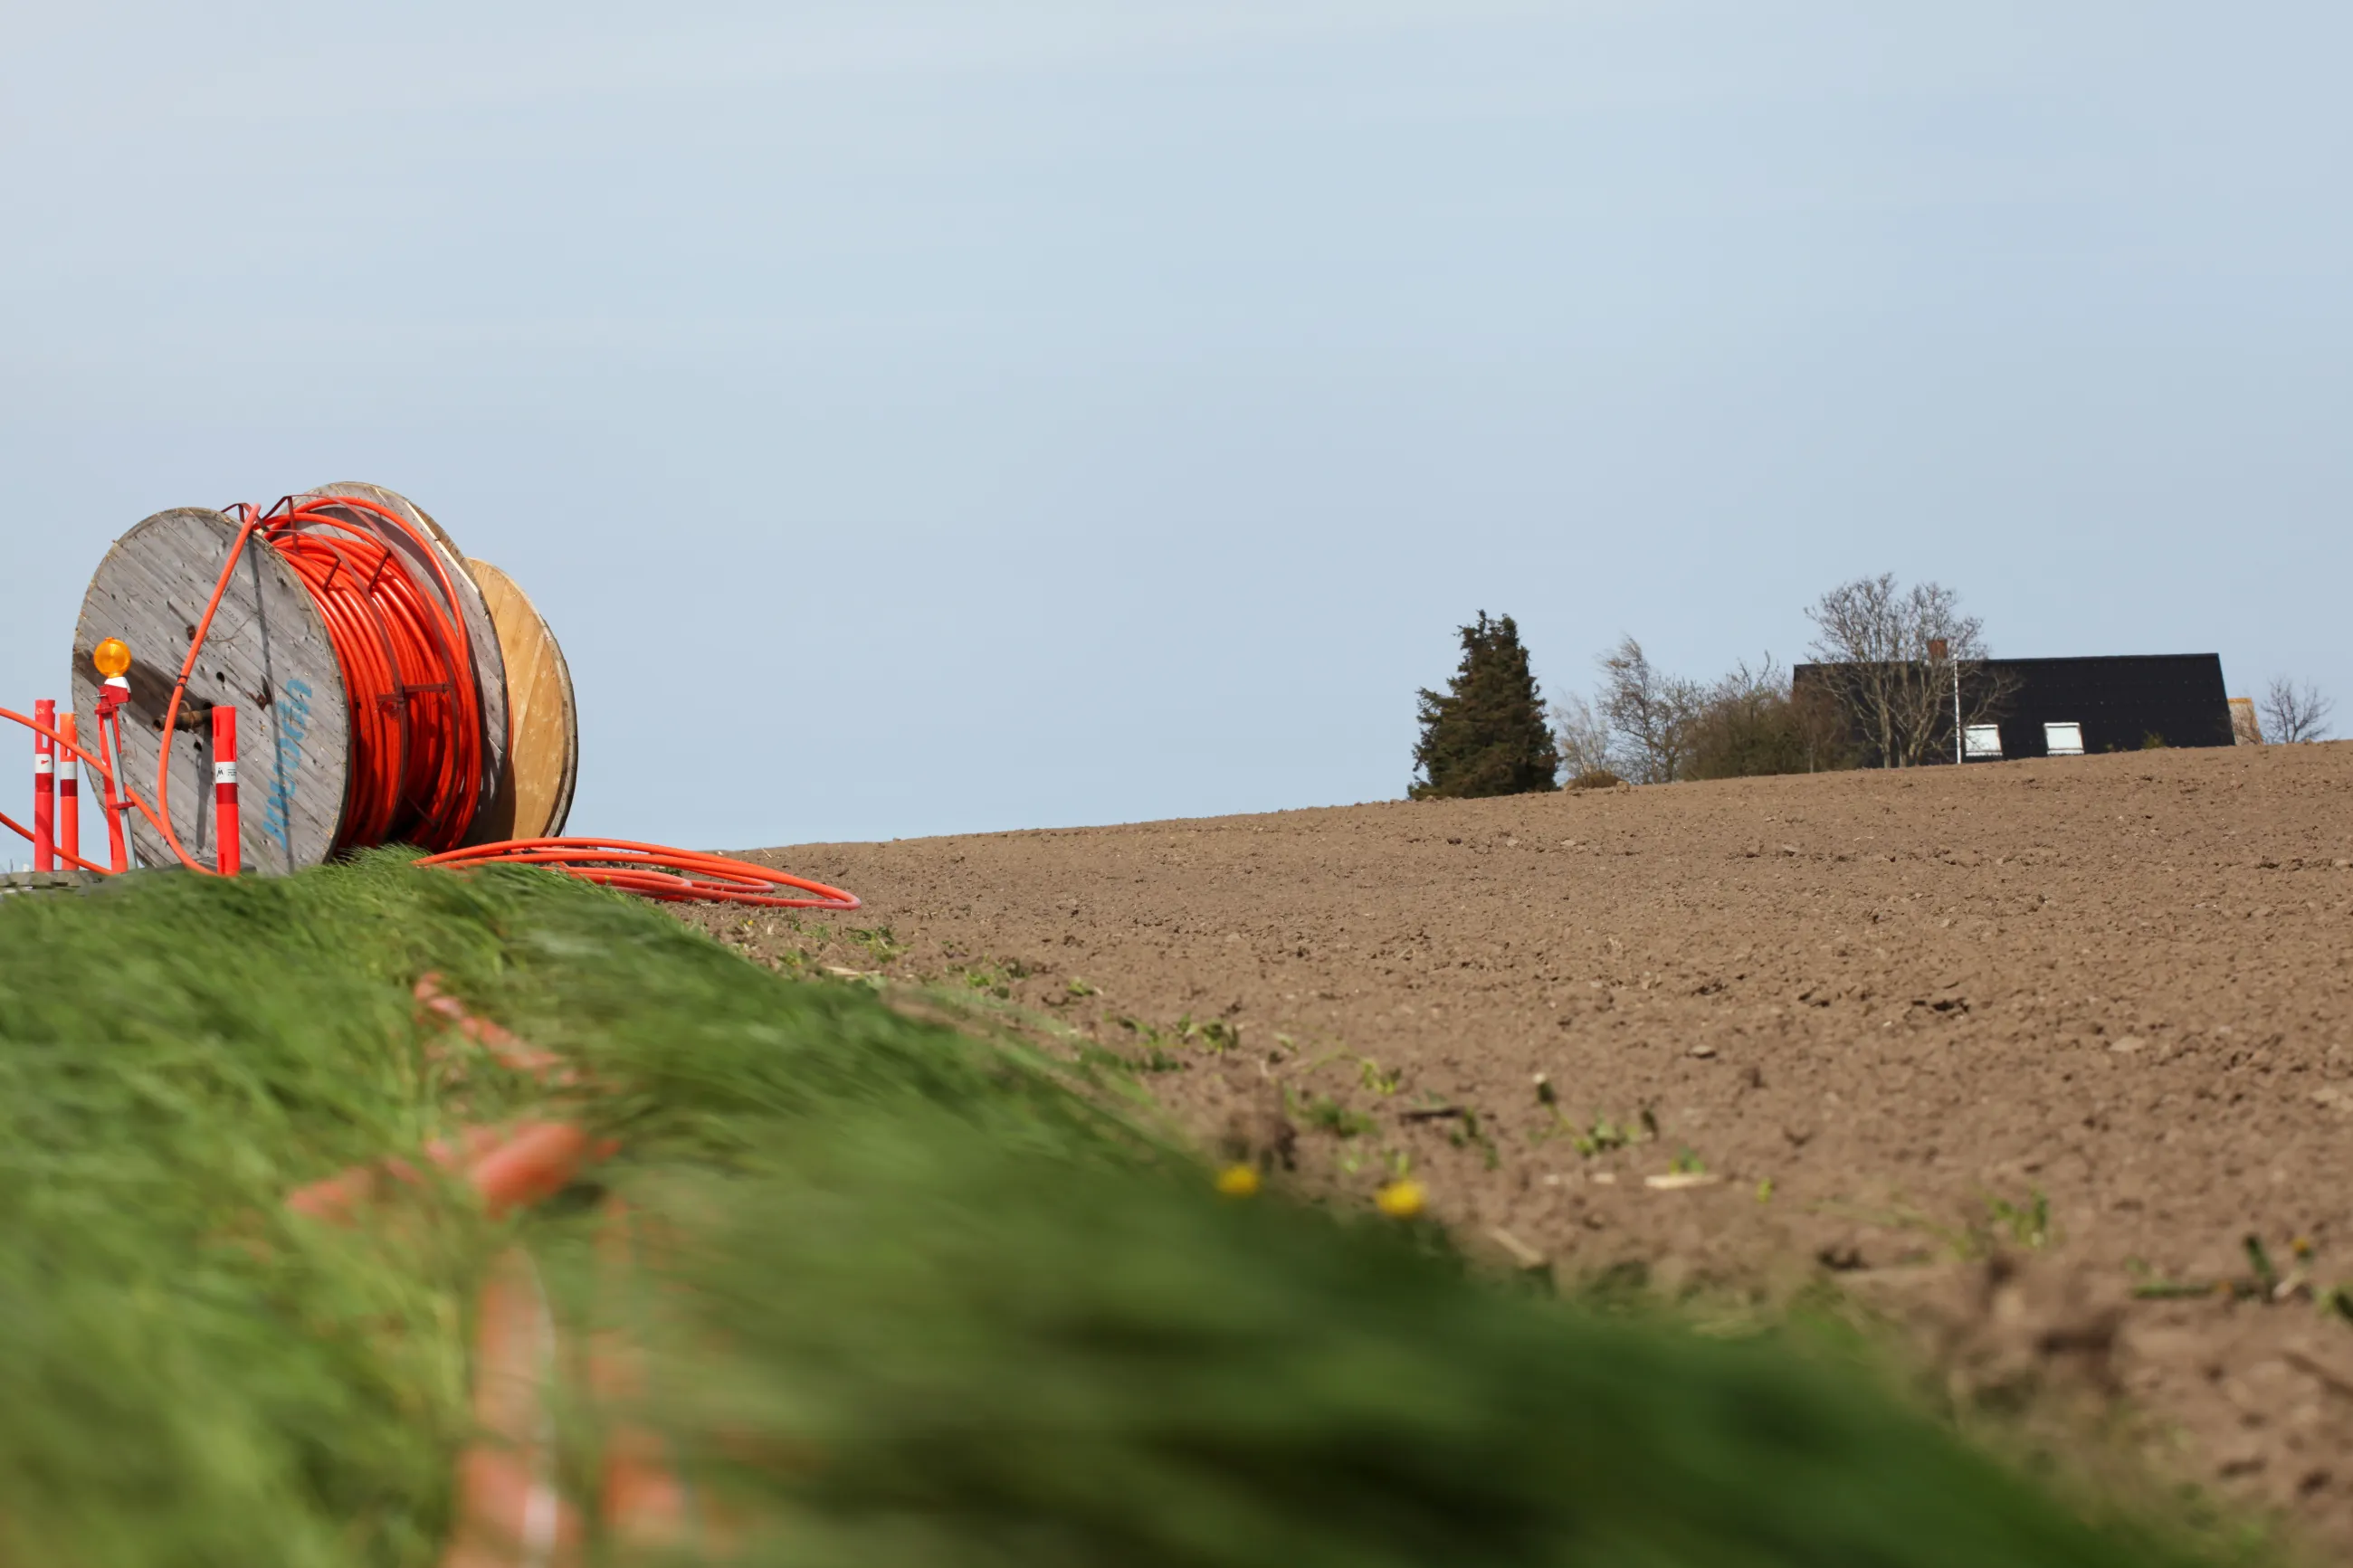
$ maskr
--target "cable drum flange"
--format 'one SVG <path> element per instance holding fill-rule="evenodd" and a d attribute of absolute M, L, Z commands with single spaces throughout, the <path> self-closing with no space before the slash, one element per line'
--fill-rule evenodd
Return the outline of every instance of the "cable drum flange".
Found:
<path fill-rule="evenodd" d="M 310 592 L 285 562 L 267 548 L 247 548 L 225 590 L 170 740 L 170 822 L 185 847 L 210 859 L 216 857 L 209 709 L 222 704 L 237 708 L 241 734 L 241 856 L 246 866 L 281 874 L 324 861 L 340 835 L 351 783 L 349 700 L 334 647 Z M 129 759 L 122 773 L 144 795 L 152 788 L 172 685 L 238 531 L 237 523 L 210 508 L 176 508 L 153 514 L 117 539 L 91 580 L 76 627 L 70 681 L 80 731 L 95 748 L 100 679 L 90 657 L 100 640 L 119 636 L 133 648 L 130 702 L 121 717 Z M 172 865 L 177 858 L 135 811 L 127 817 L 132 848 L 147 865 Z"/>
<path fill-rule="evenodd" d="M 490 605 L 504 658 L 511 736 L 507 767 L 469 839 L 471 844 L 561 835 L 566 824 L 577 773 L 577 711 L 567 663 L 550 626 L 515 581 L 492 563 L 476 558 L 468 563 Z"/>

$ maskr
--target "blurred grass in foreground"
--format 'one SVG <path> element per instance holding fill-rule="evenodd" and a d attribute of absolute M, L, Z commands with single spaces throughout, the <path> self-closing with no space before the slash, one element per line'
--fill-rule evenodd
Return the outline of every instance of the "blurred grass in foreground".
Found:
<path fill-rule="evenodd" d="M 388 852 L 283 881 L 142 877 L 86 895 L 0 902 L 0 1565 L 431 1564 L 447 1525 L 451 1463 L 467 1433 L 468 1305 L 486 1261 L 519 1232 L 582 1317 L 626 1310 L 588 1294 L 590 1222 L 576 1205 L 494 1226 L 449 1193 L 403 1206 L 401 1223 L 354 1235 L 286 1217 L 280 1200 L 301 1183 L 538 1103 L 546 1092 L 418 1021 L 409 989 L 428 968 L 471 1007 L 586 1065 L 597 1087 L 585 1111 L 626 1144 L 600 1177 L 661 1229 L 674 1278 L 638 1294 L 656 1419 L 678 1438 L 695 1484 L 745 1521 L 744 1562 L 894 1565 L 1420 1564 L 1803 1565 L 2171 1564 L 2194 1559 L 2125 1523 L 2093 1523 L 1788 1334 L 1736 1344 L 1514 1294 L 1471 1279 L 1421 1231 L 1213 1193 L 1207 1170 L 1076 1093 L 1050 1063 L 892 1013 L 863 988 L 786 981 L 742 962 L 651 908 L 541 873 L 423 874 Z"/>

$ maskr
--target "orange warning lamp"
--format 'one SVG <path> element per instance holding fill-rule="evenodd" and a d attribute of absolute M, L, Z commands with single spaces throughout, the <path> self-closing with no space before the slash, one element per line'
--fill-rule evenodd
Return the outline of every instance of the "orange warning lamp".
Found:
<path fill-rule="evenodd" d="M 131 667 L 132 656 L 128 645 L 119 638 L 111 637 L 98 643 L 91 655 L 94 665 L 101 676 L 110 679 L 123 676 Z"/>

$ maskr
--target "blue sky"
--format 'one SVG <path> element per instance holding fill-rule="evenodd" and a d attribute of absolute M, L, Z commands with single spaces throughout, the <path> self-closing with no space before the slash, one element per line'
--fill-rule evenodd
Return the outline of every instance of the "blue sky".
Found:
<path fill-rule="evenodd" d="M 46 5 L 0 0 L 0 706 L 58 690 L 81 590 L 110 540 L 150 511 L 362 478 L 405 490 L 533 591 L 567 647 L 585 711 L 577 829 L 726 846 L 1136 819 L 1388 798 L 1408 781 L 1415 689 L 1451 670 L 1456 626 L 1482 609 L 1516 616 L 1548 688 L 1589 686 L 1592 656 L 1626 630 L 1686 674 L 1804 647 L 1803 605 L 1838 579 L 1884 570 L 1953 584 L 2007 655 L 2219 650 L 2234 692 L 2293 671 L 2353 702 L 2347 623 L 2353 416 L 2353 100 L 2340 88 L 2353 12 L 2318 5 L 1481 4 L 1481 0 L 1227 0 L 700 5 Z"/>

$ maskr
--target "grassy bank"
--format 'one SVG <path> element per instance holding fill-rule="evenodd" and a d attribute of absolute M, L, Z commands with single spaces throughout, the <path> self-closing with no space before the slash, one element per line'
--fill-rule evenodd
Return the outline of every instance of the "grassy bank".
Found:
<path fill-rule="evenodd" d="M 541 1105 L 550 1093 L 421 1020 L 410 989 L 428 969 L 473 1009 L 580 1063 L 595 1087 L 566 1104 L 623 1143 L 598 1179 L 660 1225 L 674 1283 L 639 1332 L 653 1361 L 649 1415 L 679 1440 L 690 1474 L 745 1521 L 747 1560 L 839 1564 L 2152 1564 L 2190 1560 L 2115 1522 L 2095 1526 L 1787 1336 L 1733 1344 L 1503 1291 L 1468 1279 L 1427 1236 L 1268 1201 L 1218 1199 L 1202 1167 L 1076 1091 L 1048 1063 L 888 1011 L 865 989 L 772 976 L 643 906 L 530 871 L 449 878 L 386 855 L 286 880 L 216 884 L 171 875 L 0 905 L 0 1564 L 430 1564 L 448 1524 L 452 1458 L 467 1435 L 468 1304 L 488 1258 L 520 1234 L 592 1315 L 584 1204 L 493 1225 L 451 1190 L 406 1203 L 398 1222 L 353 1235 L 286 1215 L 283 1194 L 341 1168 Z"/>

